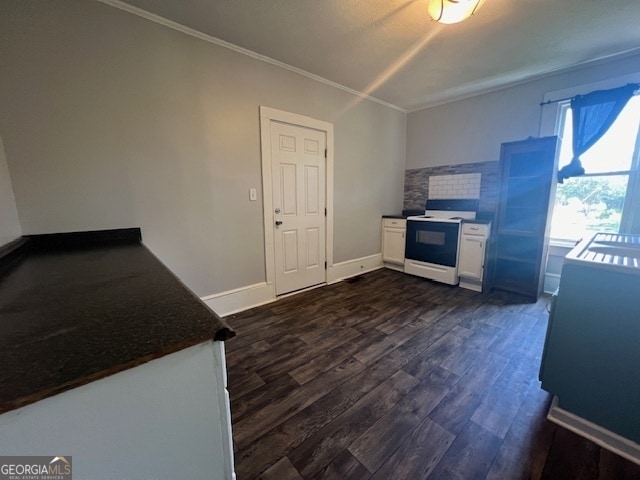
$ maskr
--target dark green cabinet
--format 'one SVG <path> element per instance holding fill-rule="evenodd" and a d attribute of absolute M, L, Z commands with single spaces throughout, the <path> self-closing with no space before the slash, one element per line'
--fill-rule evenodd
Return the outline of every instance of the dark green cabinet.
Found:
<path fill-rule="evenodd" d="M 492 288 L 520 294 L 536 300 L 542 290 L 548 245 L 549 229 L 547 220 L 553 207 L 554 185 L 556 166 L 556 152 L 559 146 L 556 136 L 506 143 L 502 144 L 500 160 L 500 186 L 496 226 L 493 248 L 493 262 L 490 281 Z"/>

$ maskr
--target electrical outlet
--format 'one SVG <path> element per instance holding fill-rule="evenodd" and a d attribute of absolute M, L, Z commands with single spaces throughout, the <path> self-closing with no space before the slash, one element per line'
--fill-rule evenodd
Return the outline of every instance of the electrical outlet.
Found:
<path fill-rule="evenodd" d="M 249 197 L 250 201 L 256 201 L 257 199 L 257 191 L 255 188 L 251 188 L 250 190 L 249 188 Z"/>

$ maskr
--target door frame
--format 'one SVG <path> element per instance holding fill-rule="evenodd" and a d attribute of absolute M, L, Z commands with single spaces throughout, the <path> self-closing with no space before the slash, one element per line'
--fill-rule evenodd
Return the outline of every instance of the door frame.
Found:
<path fill-rule="evenodd" d="M 260 106 L 261 159 L 262 175 L 265 261 L 266 283 L 272 290 L 275 299 L 275 269 L 273 189 L 271 146 L 271 122 L 274 121 L 293 125 L 325 132 L 327 149 L 325 175 L 325 199 L 327 211 L 325 229 L 325 259 L 327 266 L 325 273 L 324 281 L 326 285 L 328 269 L 333 266 L 333 191 L 334 161 L 334 129 L 333 124 L 309 117 L 264 106 Z"/>

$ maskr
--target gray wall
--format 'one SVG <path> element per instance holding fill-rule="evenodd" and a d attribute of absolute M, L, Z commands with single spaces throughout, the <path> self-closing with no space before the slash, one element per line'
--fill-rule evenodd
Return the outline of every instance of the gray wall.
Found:
<path fill-rule="evenodd" d="M 2 139 L 0 137 L 0 247 L 21 236 L 21 230 L 11 181 L 6 161 Z"/>
<path fill-rule="evenodd" d="M 640 71 L 640 55 L 636 55 L 547 77 L 502 90 L 410 113 L 407 122 L 407 169 L 480 162 L 498 161 L 501 143 L 539 136 L 541 113 L 540 103 L 545 93 L 603 80 Z"/>
<path fill-rule="evenodd" d="M 335 187 L 334 262 L 339 262 L 380 252 L 380 214 L 400 212 L 402 205 L 407 115 L 294 73 L 170 29 L 97 2 L 67 0 L 54 2 L 1 2 L 0 7 L 0 43 L 4 52 L 0 66 L 0 125 L 23 234 L 141 226 L 145 244 L 201 296 L 265 281 L 262 203 L 248 201 L 248 188 L 261 188 L 259 109 L 260 104 L 335 123 Z"/>

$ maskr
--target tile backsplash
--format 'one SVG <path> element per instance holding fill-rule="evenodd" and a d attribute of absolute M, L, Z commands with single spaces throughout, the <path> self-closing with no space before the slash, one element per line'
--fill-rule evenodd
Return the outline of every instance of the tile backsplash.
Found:
<path fill-rule="evenodd" d="M 466 173 L 464 174 L 438 175 L 429 177 L 428 199 L 480 199 L 481 177 L 481 173 Z"/>
<path fill-rule="evenodd" d="M 403 210 L 424 210 L 427 198 L 436 198 L 430 188 L 436 185 L 431 183 L 430 178 L 451 177 L 457 178 L 459 174 L 480 174 L 480 187 L 478 213 L 485 217 L 492 217 L 496 211 L 499 177 L 498 161 L 481 162 L 411 169 L 405 171 L 405 184 Z"/>

